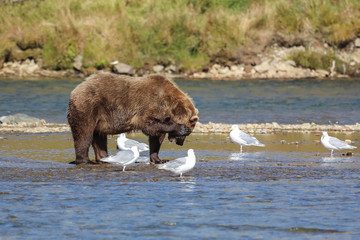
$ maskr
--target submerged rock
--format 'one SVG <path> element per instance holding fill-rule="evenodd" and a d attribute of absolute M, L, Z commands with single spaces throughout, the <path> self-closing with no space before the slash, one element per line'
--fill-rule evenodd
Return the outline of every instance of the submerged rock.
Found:
<path fill-rule="evenodd" d="M 0 117 L 0 122 L 6 124 L 16 124 L 23 123 L 38 124 L 42 123 L 42 120 L 34 117 L 32 117 L 26 114 L 19 113 L 14 115 L 4 116 Z"/>

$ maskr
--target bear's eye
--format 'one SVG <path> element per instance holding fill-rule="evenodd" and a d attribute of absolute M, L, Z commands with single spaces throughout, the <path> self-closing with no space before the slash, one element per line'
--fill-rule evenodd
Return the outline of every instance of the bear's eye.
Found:
<path fill-rule="evenodd" d="M 196 123 L 198 121 L 198 117 L 196 116 L 195 116 L 190 119 L 190 123 Z"/>
<path fill-rule="evenodd" d="M 197 120 L 198 122 L 198 118 L 199 117 L 195 116 L 193 117 L 189 120 L 191 127 L 195 127 Z"/>
<path fill-rule="evenodd" d="M 167 122 L 168 122 L 172 119 L 170 117 L 166 117 L 164 121 Z"/>

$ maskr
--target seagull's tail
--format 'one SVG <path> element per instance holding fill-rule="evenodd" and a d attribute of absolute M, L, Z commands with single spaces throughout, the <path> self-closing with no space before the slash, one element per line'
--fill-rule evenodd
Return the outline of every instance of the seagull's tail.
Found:
<path fill-rule="evenodd" d="M 354 146 L 350 145 L 349 144 L 348 149 L 354 149 L 358 147 Z"/>
<path fill-rule="evenodd" d="M 155 166 L 159 169 L 166 169 L 166 165 L 162 164 Z"/>
<path fill-rule="evenodd" d="M 265 147 L 265 144 L 259 142 L 254 145 L 254 146 L 263 147 Z"/>
<path fill-rule="evenodd" d="M 111 163 L 115 161 L 114 157 L 112 156 L 108 156 L 108 157 L 100 159 L 100 161 Z"/>
<path fill-rule="evenodd" d="M 142 147 L 144 148 L 138 151 L 141 152 L 149 151 L 149 149 L 146 145 L 145 147 Z"/>

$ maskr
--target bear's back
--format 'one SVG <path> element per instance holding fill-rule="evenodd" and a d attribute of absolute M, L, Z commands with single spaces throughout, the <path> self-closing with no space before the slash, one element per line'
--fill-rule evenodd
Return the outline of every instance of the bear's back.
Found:
<path fill-rule="evenodd" d="M 130 81 L 130 77 L 125 76 L 121 76 L 109 73 L 100 73 L 89 76 L 85 81 L 84 81 L 77 86 L 72 92 L 71 95 L 75 95 L 85 93 L 89 94 L 102 93 L 108 93 L 112 92 L 118 88 L 118 87 L 122 88 L 126 88 L 126 85 L 128 85 Z"/>
<path fill-rule="evenodd" d="M 72 103 L 80 107 L 80 109 L 87 109 L 90 107 L 105 106 L 109 109 L 115 109 L 122 106 L 137 109 L 142 112 L 149 110 L 159 112 L 168 111 L 180 102 L 188 108 L 195 109 L 192 103 L 186 94 L 181 91 L 172 81 L 160 75 L 151 75 L 144 77 L 131 77 L 122 75 L 118 75 L 110 73 L 98 73 L 89 77 L 72 91 L 70 99 Z"/>
<path fill-rule="evenodd" d="M 182 93 L 174 83 L 168 79 L 163 76 L 159 75 L 152 75 L 144 77 L 131 77 L 123 75 L 118 75 L 110 73 L 99 73 L 89 76 L 85 81 L 81 83 L 72 91 L 72 95 L 80 94 L 83 92 L 94 94 L 94 93 L 107 94 L 114 92 L 123 91 L 129 90 L 139 92 L 143 92 L 145 91 L 154 93 L 163 90 L 167 93 L 172 94 L 180 94 Z"/>

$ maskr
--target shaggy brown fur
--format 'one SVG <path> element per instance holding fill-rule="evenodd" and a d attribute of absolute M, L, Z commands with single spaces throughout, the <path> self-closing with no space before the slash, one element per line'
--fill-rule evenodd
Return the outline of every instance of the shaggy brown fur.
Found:
<path fill-rule="evenodd" d="M 149 137 L 150 155 L 150 161 L 154 163 L 161 163 L 158 154 L 166 133 L 167 133 L 170 141 L 176 140 L 177 145 L 183 145 L 184 140 L 192 131 L 198 119 L 198 111 L 194 106 L 189 97 L 184 93 L 171 81 L 160 75 L 153 75 L 141 78 L 134 78 L 107 73 L 102 73 L 90 76 L 87 80 L 77 86 L 72 92 L 70 98 L 67 118 L 70 125 L 74 141 L 74 145 L 76 154 L 76 159 L 74 163 L 78 164 L 87 163 L 93 163 L 89 160 L 88 153 L 91 143 L 94 149 L 96 161 L 98 164 L 100 159 L 108 156 L 107 149 L 107 134 L 117 134 L 136 130 L 140 130 Z"/>

